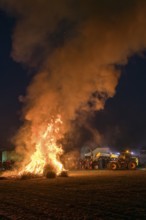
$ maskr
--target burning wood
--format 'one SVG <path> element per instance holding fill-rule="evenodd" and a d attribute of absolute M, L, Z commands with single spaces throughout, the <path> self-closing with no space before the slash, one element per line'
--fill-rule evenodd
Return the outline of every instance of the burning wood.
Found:
<path fill-rule="evenodd" d="M 29 153 L 28 158 L 27 156 L 27 161 L 23 161 L 20 165 L 19 172 L 17 169 L 12 171 L 8 171 L 3 173 L 3 177 L 10 177 L 15 176 L 15 178 L 22 179 L 27 179 L 45 176 L 49 178 L 58 176 L 59 175 L 64 171 L 65 172 L 63 165 L 60 161 L 60 157 L 63 153 L 63 151 L 62 147 L 57 144 L 58 138 L 59 140 L 62 136 L 61 128 L 63 123 L 60 115 L 56 115 L 58 116 L 56 118 L 52 117 L 49 123 L 41 123 L 37 128 L 33 126 L 32 128 L 33 132 L 32 139 L 29 144 L 31 148 L 33 146 L 34 150 L 33 153 Z"/>
<path fill-rule="evenodd" d="M 46 125 L 44 126 L 40 125 L 40 131 L 37 133 L 39 134 L 34 141 L 35 143 L 35 152 L 31 155 L 30 156 L 30 162 L 20 171 L 19 175 L 24 175 L 22 174 L 28 173 L 36 175 L 43 175 L 47 165 L 49 165 L 54 172 L 58 175 L 64 169 L 62 164 L 59 160 L 60 155 L 62 155 L 63 151 L 61 147 L 57 145 L 57 141 L 60 136 L 60 128 L 62 124 L 61 118 L 59 114 L 56 119 L 52 118 L 50 122 Z"/>

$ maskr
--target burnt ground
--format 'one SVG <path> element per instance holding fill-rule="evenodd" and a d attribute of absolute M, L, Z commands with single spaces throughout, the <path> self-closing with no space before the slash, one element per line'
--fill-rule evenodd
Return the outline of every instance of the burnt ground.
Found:
<path fill-rule="evenodd" d="M 41 178 L 22 180 L 14 179 L 0 180 L 0 220 L 5 219 L 23 219 L 27 220 L 40 219 L 65 219 L 67 220 L 72 219 L 76 220 L 81 219 L 102 219 L 106 220 L 115 219 L 113 220 L 127 219 L 131 220 L 146 219 L 146 170 L 127 171 L 112 171 L 105 170 L 101 171 L 78 171 L 70 172 L 68 177 L 59 177 L 52 179 Z"/>

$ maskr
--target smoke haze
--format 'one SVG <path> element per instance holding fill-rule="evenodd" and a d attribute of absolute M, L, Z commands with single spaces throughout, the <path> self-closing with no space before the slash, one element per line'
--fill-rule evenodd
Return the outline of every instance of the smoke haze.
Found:
<path fill-rule="evenodd" d="M 88 112 L 97 111 L 104 108 L 105 101 L 109 98 L 114 96 L 120 75 L 120 73 L 115 66 L 119 64 L 126 64 L 130 56 L 145 49 L 146 45 L 146 2 L 143 0 L 128 0 L 130 1 L 104 0 L 55 0 L 51 1 L 45 0 L 10 0 L 1 0 L 1 7 L 7 11 L 10 15 L 16 17 L 16 24 L 12 38 L 13 42 L 12 51 L 12 56 L 15 61 L 20 62 L 30 67 L 37 67 L 39 71 L 37 72 L 27 90 L 27 95 L 24 99 L 25 106 L 23 112 L 25 123 L 18 134 L 17 145 L 25 145 L 24 151 L 33 149 L 33 132 L 34 128 L 47 121 L 51 115 L 61 114 L 64 122 L 65 131 L 69 129 L 68 125 L 70 121 L 75 119 L 77 110 Z M 31 142 L 32 148 L 30 147 Z"/>

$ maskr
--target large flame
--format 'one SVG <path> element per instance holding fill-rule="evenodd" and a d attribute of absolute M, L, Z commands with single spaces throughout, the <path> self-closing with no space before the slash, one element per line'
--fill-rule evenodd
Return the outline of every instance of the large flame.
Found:
<path fill-rule="evenodd" d="M 47 165 L 51 166 L 54 171 L 58 174 L 63 170 L 63 166 L 61 162 L 60 163 L 59 158 L 63 153 L 63 151 L 62 147 L 57 145 L 57 141 L 60 137 L 61 133 L 62 120 L 60 115 L 59 114 L 56 118 L 52 117 L 50 121 L 47 125 L 43 126 L 41 125 L 39 129 L 38 136 L 35 141 L 35 152 L 32 154 L 30 158 L 30 162 L 21 170 L 19 174 L 21 175 L 25 173 L 31 173 L 41 175 L 43 174 L 45 166 Z"/>

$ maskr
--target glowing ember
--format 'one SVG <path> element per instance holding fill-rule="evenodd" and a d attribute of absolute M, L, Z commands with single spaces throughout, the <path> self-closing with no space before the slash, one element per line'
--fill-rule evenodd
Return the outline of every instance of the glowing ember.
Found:
<path fill-rule="evenodd" d="M 44 167 L 47 165 L 48 165 L 55 171 L 57 175 L 60 174 L 63 169 L 63 166 L 59 160 L 60 155 L 64 152 L 63 151 L 61 147 L 57 146 L 57 141 L 60 137 L 61 133 L 61 127 L 62 123 L 60 115 L 59 114 L 55 120 L 52 116 L 51 122 L 46 125 L 48 126 L 40 126 L 40 129 L 37 135 L 35 142 L 35 151 L 31 156 L 29 164 L 28 164 L 23 168 L 19 174 L 21 175 L 25 173 L 31 173 L 35 174 L 42 175 L 44 171 Z"/>

